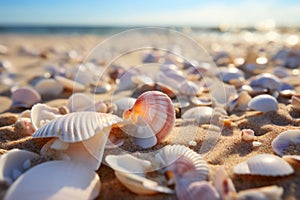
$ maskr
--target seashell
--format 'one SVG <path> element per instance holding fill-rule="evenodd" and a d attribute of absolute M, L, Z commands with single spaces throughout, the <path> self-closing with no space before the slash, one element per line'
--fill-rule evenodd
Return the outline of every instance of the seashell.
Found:
<path fill-rule="evenodd" d="M 272 96 L 267 94 L 263 94 L 255 97 L 253 99 L 249 101 L 248 105 L 251 109 L 263 112 L 276 111 L 278 108 L 278 103 L 276 99 Z"/>
<path fill-rule="evenodd" d="M 253 97 L 254 96 L 255 96 L 268 93 L 268 89 L 260 87 L 253 87 L 248 85 L 244 85 L 241 87 L 241 91 L 246 91 L 249 95 Z"/>
<path fill-rule="evenodd" d="M 300 95 L 293 95 L 291 99 L 291 105 L 294 107 L 292 108 L 299 109 L 300 109 Z"/>
<path fill-rule="evenodd" d="M 32 135 L 35 131 L 35 130 L 32 123 L 30 118 L 20 118 L 15 122 L 14 126 L 16 130 L 20 130 L 21 133 L 28 136 Z"/>
<path fill-rule="evenodd" d="M 189 81 L 185 81 L 179 85 L 178 90 L 180 94 L 190 96 L 195 96 L 199 95 L 203 92 L 203 88 L 202 87 L 197 85 L 193 82 Z"/>
<path fill-rule="evenodd" d="M 90 111 L 101 112 L 105 113 L 107 111 L 107 107 L 105 103 L 101 101 L 96 102 L 95 104 L 93 100 L 92 100 L 86 95 L 82 93 L 73 93 L 69 98 L 67 103 L 67 107 L 70 111 L 71 112 Z"/>
<path fill-rule="evenodd" d="M 136 101 L 136 99 L 134 98 L 128 97 L 124 97 L 119 99 L 114 102 L 117 107 L 117 110 L 112 113 L 116 115 L 118 115 L 116 116 L 122 117 L 124 111 L 133 107 Z"/>
<path fill-rule="evenodd" d="M 241 135 L 241 139 L 244 141 L 253 141 L 255 137 L 254 132 L 252 129 L 242 129 Z"/>
<path fill-rule="evenodd" d="M 215 80 L 215 81 L 211 87 L 210 86 L 209 91 L 212 97 L 217 103 L 222 104 L 227 104 L 228 100 L 229 102 L 229 97 L 238 95 L 237 94 L 237 91 L 235 87 L 231 85 L 229 85 L 220 81 L 221 80 Z"/>
<path fill-rule="evenodd" d="M 83 84 L 79 83 L 67 78 L 63 77 L 64 76 L 55 75 L 54 78 L 67 90 L 69 90 L 73 92 L 80 92 L 85 90 L 85 86 Z"/>
<path fill-rule="evenodd" d="M 212 103 L 211 99 L 208 99 L 196 97 L 192 97 L 191 99 L 190 97 L 190 101 L 195 105 L 198 106 L 208 106 L 212 105 Z"/>
<path fill-rule="evenodd" d="M 295 90 L 294 86 L 291 85 L 291 84 L 284 82 L 281 83 L 280 92 L 279 90 L 280 94 L 281 95 L 285 97 L 291 97 L 291 96 L 296 94 L 296 90 Z"/>
<path fill-rule="evenodd" d="M 235 199 L 240 200 L 252 199 L 267 200 L 281 200 L 284 191 L 282 187 L 280 187 L 273 185 L 275 186 L 270 186 L 258 188 L 244 190 L 239 192 L 236 196 Z"/>
<path fill-rule="evenodd" d="M 275 153 L 281 156 L 285 154 L 284 153 L 285 149 L 292 145 L 299 146 L 300 142 L 300 131 L 298 130 L 288 130 L 279 134 L 272 142 L 272 148 Z"/>
<path fill-rule="evenodd" d="M 183 113 L 182 118 L 183 119 L 195 119 L 197 123 L 202 124 L 209 124 L 211 120 L 213 113 L 213 109 L 210 107 L 205 106 L 201 107 L 195 107 L 190 109 Z"/>
<path fill-rule="evenodd" d="M 223 81 L 224 82 L 228 83 L 233 80 L 241 80 L 241 81 L 245 80 L 244 72 L 239 69 L 235 67 L 220 67 L 218 68 L 219 72 L 219 75 Z"/>
<path fill-rule="evenodd" d="M 152 169 L 152 165 L 150 161 L 140 159 L 135 157 L 130 154 L 124 154 L 122 155 L 110 155 L 106 156 L 105 160 L 111 168 L 112 168 L 116 171 L 131 173 L 138 173 L 142 175 L 144 175 L 144 173 L 151 170 Z"/>
<path fill-rule="evenodd" d="M 280 80 L 279 78 L 272 74 L 268 73 L 264 73 L 260 74 L 255 77 L 250 82 L 250 86 L 262 87 L 271 90 L 280 90 L 280 84 L 281 86 Z"/>
<path fill-rule="evenodd" d="M 132 192 L 138 194 L 145 195 L 149 195 L 159 193 L 173 194 L 175 192 L 174 191 L 167 187 L 159 185 L 157 182 L 151 180 L 135 174 L 131 173 L 125 173 L 118 171 L 116 171 L 115 174 L 118 180 L 128 189 Z"/>
<path fill-rule="evenodd" d="M 228 111 L 231 112 L 234 110 L 238 110 L 245 111 L 247 110 L 249 101 L 252 99 L 250 95 L 245 91 L 243 91 L 237 95 L 236 98 L 235 98 L 228 103 L 227 108 Z"/>
<path fill-rule="evenodd" d="M 286 161 L 279 157 L 271 154 L 260 154 L 250 158 L 246 161 L 239 164 L 235 166 L 233 170 L 235 174 L 248 174 L 252 175 L 269 176 L 284 176 L 292 174 L 294 171 L 292 168 Z"/>
<path fill-rule="evenodd" d="M 13 149 L 8 151 L 0 157 L 0 181 L 3 181 L 9 185 L 13 183 L 16 180 L 20 174 L 24 173 L 30 166 L 31 165 L 27 166 L 28 159 L 30 161 L 31 159 L 38 158 L 38 155 L 32 152 L 31 152 L 24 150 L 17 149 Z"/>
<path fill-rule="evenodd" d="M 172 88 L 169 87 L 161 83 L 155 83 L 151 84 L 145 84 L 141 86 L 134 90 L 135 91 L 131 94 L 131 98 L 132 97 L 136 98 L 145 92 L 150 91 L 159 91 L 166 94 L 167 95 L 172 99 L 176 98 L 176 95 Z"/>
<path fill-rule="evenodd" d="M 215 173 L 213 183 L 216 189 L 220 195 L 221 197 L 221 199 L 228 200 L 232 199 L 236 192 L 236 190 L 232 181 L 229 177 L 224 168 L 220 167 Z"/>
<path fill-rule="evenodd" d="M 283 158 L 283 159 L 292 165 L 299 166 L 300 166 L 300 155 L 285 155 L 281 157 Z"/>
<path fill-rule="evenodd" d="M 34 87 L 41 96 L 45 98 L 52 98 L 57 97 L 61 94 L 63 90 L 63 86 L 57 81 L 54 79 L 43 79 L 34 85 Z"/>
<path fill-rule="evenodd" d="M 182 183 L 176 184 L 175 191 L 176 189 L 176 193 L 178 200 L 195 200 L 193 199 L 202 200 L 219 200 L 220 198 L 220 196 L 216 189 L 210 184 L 206 181 L 199 181 L 188 184 L 184 183 Z"/>
<path fill-rule="evenodd" d="M 98 94 L 106 93 L 112 90 L 112 86 L 108 83 L 102 83 L 101 85 L 97 86 L 92 89 L 93 93 Z"/>
<path fill-rule="evenodd" d="M 38 165 L 32 168 L 20 176 L 9 188 L 4 198 L 5 200 L 14 199 L 34 200 L 43 199 L 51 199 L 55 200 L 62 199 L 95 199 L 99 195 L 100 189 L 100 180 L 98 175 L 93 171 L 84 167 L 84 166 L 78 163 L 69 162 L 65 161 L 50 161 Z"/>
<path fill-rule="evenodd" d="M 30 87 L 22 87 L 14 90 L 12 92 L 11 98 L 13 102 L 12 106 L 15 107 L 29 108 L 33 106 L 34 104 L 39 102 L 41 101 L 41 97 L 39 93 L 34 89 Z"/>
<path fill-rule="evenodd" d="M 86 112 L 77 112 L 64 115 L 53 120 L 43 126 L 35 132 L 32 136 L 33 138 L 37 138 L 54 137 L 64 143 L 68 143 L 68 148 L 57 149 L 64 154 L 57 156 L 67 155 L 72 160 L 82 162 L 87 165 L 87 167 L 94 169 L 98 169 L 101 163 L 103 153 L 106 142 L 112 125 L 122 122 L 122 119 L 114 115 L 104 113 Z M 45 144 L 41 151 L 41 155 L 49 152 L 51 154 L 53 149 L 52 146 L 56 139 L 54 139 Z M 56 152 L 54 151 L 56 157 Z"/>
<path fill-rule="evenodd" d="M 134 75 L 136 76 L 132 76 L 131 78 L 133 82 L 139 85 L 142 84 L 153 84 L 154 82 L 151 77 L 144 75 Z"/>
<path fill-rule="evenodd" d="M 32 107 L 30 115 L 31 117 L 32 127 L 33 125 L 34 130 L 37 130 L 43 126 L 50 121 L 60 116 L 61 116 L 58 109 L 57 108 L 53 108 L 45 104 L 43 104 L 37 103 L 39 104 L 36 104 Z"/>
<path fill-rule="evenodd" d="M 185 146 L 181 145 L 168 145 L 159 150 L 159 152 L 155 155 L 155 159 L 161 167 L 166 167 L 167 171 L 171 171 L 175 176 L 175 182 L 179 181 L 182 179 L 188 180 L 189 182 L 196 181 L 206 180 L 208 176 L 208 166 L 201 155 L 195 152 L 189 148 Z M 173 179 L 168 182 L 174 181 Z"/>
<path fill-rule="evenodd" d="M 289 75 L 286 69 L 282 67 L 275 67 L 273 71 L 273 74 L 279 78 L 284 78 L 289 76 Z"/>
<path fill-rule="evenodd" d="M 173 128 L 175 121 L 175 112 L 174 107 L 170 98 L 165 94 L 161 92 L 157 91 L 150 91 L 144 93 L 138 97 L 134 105 L 131 109 L 125 110 L 122 117 L 126 120 L 130 120 L 135 126 L 139 127 L 146 127 L 147 131 L 143 131 L 143 134 L 134 134 L 134 136 L 137 140 L 136 139 L 136 144 L 141 146 L 145 148 L 155 145 L 156 143 L 154 136 L 157 138 L 157 141 L 161 141 L 166 138 Z M 152 144 L 148 143 L 148 139 L 145 137 L 152 137 Z"/>
<path fill-rule="evenodd" d="M 117 85 L 116 86 L 116 92 L 118 92 L 126 90 L 131 90 L 136 88 L 137 86 L 137 84 L 131 78 L 135 76 L 140 74 L 139 73 L 137 69 L 133 68 L 132 68 L 129 70 L 125 71 L 119 75 L 118 79 L 116 81 Z"/>

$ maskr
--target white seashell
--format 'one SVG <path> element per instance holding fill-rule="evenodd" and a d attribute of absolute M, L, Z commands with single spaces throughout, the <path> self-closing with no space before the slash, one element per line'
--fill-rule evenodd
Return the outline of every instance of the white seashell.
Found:
<path fill-rule="evenodd" d="M 110 155 L 106 156 L 105 160 L 111 168 L 115 169 L 114 170 L 119 172 L 138 173 L 142 175 L 144 175 L 144 173 L 151 170 L 152 169 L 152 165 L 150 161 L 140 159 L 135 157 L 130 154 L 125 154 L 123 155 Z"/>
<path fill-rule="evenodd" d="M 224 82 L 228 83 L 232 80 L 245 80 L 244 73 L 244 72 L 239 69 L 235 67 L 220 67 L 218 68 L 219 72 L 219 75 Z"/>
<path fill-rule="evenodd" d="M 196 97 L 192 97 L 190 100 L 194 105 L 199 106 L 208 106 L 212 105 L 212 101 L 209 99 L 200 98 Z"/>
<path fill-rule="evenodd" d="M 276 99 L 272 96 L 267 94 L 263 94 L 255 97 L 253 99 L 249 101 L 248 105 L 251 109 L 263 112 L 276 111 L 278 108 L 278 103 Z"/>
<path fill-rule="evenodd" d="M 253 86 L 266 88 L 270 90 L 280 90 L 280 84 L 281 86 L 280 80 L 279 78 L 272 74 L 268 73 L 263 73 L 259 75 L 258 75 L 252 80 L 250 82 L 250 86 Z"/>
<path fill-rule="evenodd" d="M 220 167 L 215 173 L 213 182 L 216 189 L 220 195 L 221 197 L 221 199 L 228 200 L 232 199 L 233 195 L 235 195 L 236 191 L 236 190 L 232 181 L 229 177 L 224 168 Z"/>
<path fill-rule="evenodd" d="M 172 172 L 175 176 L 175 182 L 180 181 L 177 179 L 183 179 L 191 181 L 195 180 L 197 181 L 206 180 L 208 176 L 208 166 L 201 155 L 195 152 L 189 148 L 185 146 L 181 145 L 168 145 L 159 150 L 159 152 L 155 155 L 155 159 L 161 167 L 167 167 L 167 170 Z"/>
<path fill-rule="evenodd" d="M 182 119 L 194 119 L 200 124 L 209 124 L 213 114 L 213 109 L 210 107 L 204 106 L 202 107 L 195 107 L 188 110 L 182 115 Z"/>
<path fill-rule="evenodd" d="M 294 171 L 290 165 L 284 160 L 277 156 L 270 154 L 260 154 L 250 158 L 246 161 L 239 164 L 235 166 L 233 170 L 235 174 L 248 174 L 252 175 L 269 176 L 283 176 L 292 174 Z"/>
<path fill-rule="evenodd" d="M 178 200 L 195 200 L 193 199 L 202 200 L 219 200 L 220 198 L 220 196 L 216 189 L 210 184 L 206 181 L 198 181 L 188 184 L 184 183 L 180 183 L 176 184 L 175 191 L 176 189 L 176 193 Z"/>
<path fill-rule="evenodd" d="M 57 75 L 53 77 L 67 90 L 69 90 L 73 92 L 80 92 L 85 90 L 85 86 L 82 84 L 74 81 L 70 79 L 66 78 L 62 76 Z"/>
<path fill-rule="evenodd" d="M 245 190 L 242 191 L 237 194 L 235 199 L 240 200 L 252 199 L 259 200 L 281 200 L 284 191 L 282 187 L 280 187 L 273 185 L 275 186 L 270 186 L 259 188 L 257 188 Z"/>
<path fill-rule="evenodd" d="M 57 81 L 54 79 L 43 79 L 39 81 L 34 86 L 34 87 L 41 96 L 47 98 L 52 98 L 57 97 L 61 94 L 63 90 L 63 86 Z"/>
<path fill-rule="evenodd" d="M 22 87 L 15 89 L 12 93 L 11 98 L 13 102 L 12 106 L 17 107 L 29 108 L 33 106 L 34 104 L 39 102 L 41 101 L 41 97 L 38 92 L 34 89 L 29 87 Z"/>
<path fill-rule="evenodd" d="M 185 81 L 178 86 L 178 92 L 179 90 L 180 94 L 190 96 L 195 96 L 199 95 L 203 92 L 203 88 L 200 86 L 199 86 L 193 82 L 189 81 Z"/>
<path fill-rule="evenodd" d="M 157 91 L 148 91 L 139 96 L 136 101 L 134 105 L 131 109 L 124 111 L 123 116 L 124 119 L 129 120 L 138 128 L 140 123 L 140 127 L 151 132 L 147 133 L 146 131 L 141 135 L 135 135 L 133 136 L 139 140 L 136 140 L 137 144 L 143 147 L 144 145 L 148 146 L 152 146 L 155 141 L 153 139 L 156 139 L 152 136 L 156 136 L 158 142 L 159 142 L 166 138 L 168 134 L 172 131 L 175 121 L 175 110 L 171 100 L 167 95 L 161 92 Z M 152 137 L 152 143 L 151 145 L 147 145 L 147 142 L 145 140 L 148 136 Z"/>
<path fill-rule="evenodd" d="M 124 97 L 119 99 L 114 102 L 117 107 L 117 110 L 114 112 L 112 113 L 120 117 L 122 117 L 124 111 L 133 107 L 136 101 L 136 99 L 134 98 L 128 97 Z"/>
<path fill-rule="evenodd" d="M 272 141 L 272 148 L 275 153 L 281 156 L 284 154 L 284 151 L 288 146 L 293 145 L 300 145 L 300 130 L 289 130 L 281 133 Z"/>
<path fill-rule="evenodd" d="M 24 168 L 24 163 L 31 159 L 38 158 L 38 155 L 32 152 L 31 152 L 24 150 L 16 149 L 12 149 L 7 152 L 0 157 L 0 181 L 3 181 L 10 185 L 21 173 L 25 172 L 28 168 Z"/>
<path fill-rule="evenodd" d="M 291 99 L 291 104 L 293 107 L 294 108 L 298 109 L 299 111 L 300 107 L 300 95 L 293 95 Z"/>
<path fill-rule="evenodd" d="M 142 84 L 153 84 L 154 82 L 151 77 L 144 75 L 134 75 L 136 76 L 132 76 L 131 78 L 133 82 L 139 85 Z"/>
<path fill-rule="evenodd" d="M 99 101 L 95 103 L 94 102 L 91 98 L 86 95 L 82 93 L 73 93 L 69 98 L 67 104 L 67 108 L 72 112 L 88 111 L 103 112 L 103 113 L 107 112 L 107 107 L 105 103 L 101 101 Z"/>
<path fill-rule="evenodd" d="M 255 137 L 254 132 L 252 129 L 242 129 L 241 135 L 241 139 L 244 141 L 253 141 Z"/>
<path fill-rule="evenodd" d="M 156 182 L 135 174 L 131 173 L 123 173 L 119 171 L 116 171 L 115 174 L 118 180 L 128 189 L 132 192 L 138 194 L 145 195 L 149 195 L 159 193 L 173 194 L 175 192 L 174 191 L 167 187 L 162 186 L 160 185 Z"/>
<path fill-rule="evenodd" d="M 77 163 L 62 161 L 50 161 L 38 165 L 32 168 L 25 173 L 20 176 L 9 188 L 4 198 L 5 200 L 14 199 L 34 200 L 43 199 L 50 199 L 54 200 L 65 199 L 95 199 L 99 195 L 100 189 L 100 181 L 99 177 L 95 172 L 84 167 L 84 166 Z"/>
<path fill-rule="evenodd" d="M 253 141 L 252 144 L 253 147 L 258 147 L 262 145 L 262 143 L 258 141 Z"/>
<path fill-rule="evenodd" d="M 104 83 L 100 85 L 95 87 L 92 89 L 93 93 L 98 94 L 106 93 L 112 90 L 112 86 L 108 83 Z"/>
<path fill-rule="evenodd" d="M 42 104 L 38 103 L 40 104 L 35 104 L 32 108 L 30 113 L 32 125 L 35 130 L 37 130 L 50 121 L 62 115 L 59 114 L 59 109 L 51 107 L 45 104 Z"/>
<path fill-rule="evenodd" d="M 116 89 L 117 87 L 116 92 L 118 92 L 126 90 L 131 90 L 137 87 L 137 85 L 132 79 L 133 76 L 139 75 L 139 73 L 135 68 L 131 68 L 130 70 L 125 71 L 121 74 L 119 76 L 117 80 L 116 79 L 117 84 Z"/>
<path fill-rule="evenodd" d="M 228 111 L 231 112 L 234 110 L 237 110 L 246 111 L 248 107 L 248 103 L 250 102 L 252 98 L 251 97 L 246 91 L 243 91 L 237 95 L 236 98 L 235 98 L 228 103 L 227 108 Z"/>

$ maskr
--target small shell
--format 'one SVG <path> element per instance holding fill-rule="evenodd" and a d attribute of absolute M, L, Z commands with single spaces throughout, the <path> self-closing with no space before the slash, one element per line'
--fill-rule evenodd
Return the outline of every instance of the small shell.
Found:
<path fill-rule="evenodd" d="M 13 105 L 11 106 L 18 107 L 29 108 L 33 106 L 34 104 L 39 102 L 41 101 L 41 97 L 39 93 L 35 90 L 33 88 L 27 87 L 16 88 L 12 93 L 11 98 L 13 102 Z"/>
<path fill-rule="evenodd" d="M 255 137 L 254 132 L 252 129 L 242 129 L 241 135 L 241 139 L 244 141 L 253 141 Z"/>
<path fill-rule="evenodd" d="M 32 125 L 35 130 L 37 130 L 50 121 L 60 116 L 59 111 L 57 108 L 53 108 L 45 104 L 42 104 L 38 103 L 40 104 L 35 104 L 32 108 L 30 113 Z"/>
<path fill-rule="evenodd" d="M 269 73 L 262 73 L 264 74 L 257 75 L 254 79 L 250 81 L 250 86 L 262 87 L 271 90 L 280 90 L 281 82 L 280 84 L 280 79 L 274 75 Z"/>
<path fill-rule="evenodd" d="M 4 181 L 9 185 L 14 182 L 15 179 L 21 174 L 27 170 L 27 167 L 23 165 L 29 160 L 36 158 L 38 158 L 38 155 L 32 152 L 31 152 L 24 150 L 17 149 L 13 149 L 0 156 L 0 181 Z"/>
<path fill-rule="evenodd" d="M 142 121 L 145 123 L 142 126 L 148 125 L 152 130 L 156 137 L 158 141 L 160 141 L 167 137 L 173 128 L 175 121 L 175 112 L 174 107 L 170 98 L 165 94 L 161 92 L 157 91 L 151 91 L 143 93 L 141 96 L 139 96 L 134 105 L 131 109 L 126 110 L 123 114 L 123 118 L 127 120 L 131 120 L 134 124 L 138 126 L 139 122 Z M 141 146 L 145 144 L 143 144 L 137 144 Z M 139 137 L 137 134 L 135 137 Z"/>
<path fill-rule="evenodd" d="M 246 161 L 239 164 L 234 167 L 234 173 L 237 174 L 248 174 L 252 175 L 269 176 L 284 176 L 292 174 L 294 171 L 290 165 L 284 160 L 277 156 L 270 154 L 260 154 L 250 158 Z"/>
<path fill-rule="evenodd" d="M 126 90 L 131 90 L 137 87 L 137 85 L 132 79 L 132 77 L 138 75 L 139 73 L 136 68 L 132 68 L 129 70 L 125 71 L 121 74 L 119 76 L 117 80 L 116 81 L 117 84 L 116 89 L 117 87 L 116 92 L 118 92 Z"/>
<path fill-rule="evenodd" d="M 112 90 L 112 86 L 108 83 L 104 83 L 100 85 L 93 88 L 92 91 L 93 93 L 97 94 L 101 94 L 106 93 Z"/>
<path fill-rule="evenodd" d="M 211 120 L 213 113 L 213 109 L 210 107 L 205 106 L 201 107 L 195 107 L 188 110 L 182 115 L 182 119 L 194 119 L 200 124 L 209 124 Z"/>
<path fill-rule="evenodd" d="M 166 94 L 167 95 L 172 99 L 174 99 L 176 98 L 176 94 L 174 93 L 173 89 L 161 83 L 155 83 L 151 84 L 145 84 L 141 86 L 134 90 L 134 91 L 131 95 L 131 97 L 136 98 L 145 92 L 150 91 L 159 91 Z"/>
<path fill-rule="evenodd" d="M 73 93 L 69 98 L 67 103 L 67 107 L 70 111 L 71 112 L 90 111 L 101 112 L 105 113 L 107 111 L 107 107 L 106 104 L 101 101 L 99 101 L 95 103 L 94 102 L 91 98 L 86 95 L 82 93 Z"/>
<path fill-rule="evenodd" d="M 193 82 L 189 81 L 185 81 L 179 85 L 178 90 L 180 94 L 190 96 L 195 96 L 199 95 L 203 92 L 203 88 L 200 86 L 199 86 Z"/>
<path fill-rule="evenodd" d="M 161 167 L 167 167 L 167 170 L 172 172 L 175 176 L 175 182 L 180 181 L 177 179 L 183 179 L 191 181 L 195 180 L 197 181 L 206 180 L 208 176 L 208 167 L 202 156 L 189 148 L 185 146 L 181 145 L 168 145 L 163 148 L 159 150 L 159 151 L 155 156 L 156 161 L 160 164 Z"/>
<path fill-rule="evenodd" d="M 236 199 L 239 200 L 255 199 L 264 200 L 281 200 L 284 191 L 282 187 L 280 187 L 273 185 L 275 186 L 270 186 L 259 188 L 244 190 L 240 192 L 236 195 Z"/>
<path fill-rule="evenodd" d="M 54 78 L 67 90 L 69 90 L 73 92 L 80 92 L 85 90 L 85 86 L 82 84 L 74 81 L 70 79 L 64 78 L 66 77 L 56 75 Z"/>
<path fill-rule="evenodd" d="M 292 107 L 297 109 L 300 110 L 300 95 L 293 95 L 291 99 L 291 105 L 294 106 Z"/>
<path fill-rule="evenodd" d="M 251 100 L 249 101 L 248 105 L 251 109 L 263 112 L 276 111 L 278 108 L 278 103 L 276 99 L 273 96 L 265 94 L 263 94 L 255 97 Z"/>
<path fill-rule="evenodd" d="M 23 134 L 29 136 L 27 135 L 32 135 L 35 131 L 35 130 L 33 126 L 32 122 L 30 118 L 20 118 L 15 122 L 14 126 L 16 131 L 18 130 Z"/>
<path fill-rule="evenodd" d="M 218 68 L 219 70 L 219 76 L 221 76 L 221 78 L 224 82 L 228 83 L 233 80 L 245 80 L 244 73 L 244 72 L 239 69 L 235 67 L 220 67 Z"/>
<path fill-rule="evenodd" d="M 194 105 L 199 106 L 210 106 L 212 105 L 212 101 L 209 99 L 194 97 L 193 96 L 190 100 Z"/>
<path fill-rule="evenodd" d="M 246 91 L 242 91 L 241 93 L 236 96 L 236 98 L 235 98 L 228 103 L 227 109 L 230 113 L 231 112 L 234 110 L 246 111 L 248 107 L 248 103 L 251 101 L 251 97 Z"/>
<path fill-rule="evenodd" d="M 214 176 L 214 178 L 213 182 L 215 187 L 221 196 L 221 199 L 227 200 L 232 199 L 233 196 L 236 192 L 236 190 L 232 181 L 229 177 L 225 170 L 221 166 L 216 172 Z"/>
<path fill-rule="evenodd" d="M 4 199 L 6 200 L 13 199 L 35 200 L 40 199 L 51 199 L 55 200 L 62 199 L 95 199 L 99 195 L 100 189 L 100 180 L 98 175 L 93 171 L 84 167 L 84 166 L 77 163 L 70 162 L 64 161 L 50 161 L 38 165 L 32 168 L 25 173 L 20 176 L 10 187 L 7 192 Z"/>
<path fill-rule="evenodd" d="M 117 110 L 112 113 L 116 115 L 118 115 L 116 116 L 122 117 L 124 111 L 133 107 L 136 101 L 136 99 L 135 98 L 125 97 L 120 99 L 119 99 L 114 102 L 117 107 Z"/>
<path fill-rule="evenodd" d="M 292 165 L 300 166 L 300 155 L 286 155 L 282 157 L 283 159 Z"/>
<path fill-rule="evenodd" d="M 281 156 L 284 154 L 284 151 L 288 146 L 293 145 L 299 146 L 300 144 L 300 131 L 298 130 L 289 130 L 281 133 L 272 141 L 272 145 L 273 151 L 277 154 Z"/>
<path fill-rule="evenodd" d="M 39 93 L 42 97 L 48 98 L 52 98 L 57 97 L 61 94 L 63 90 L 63 86 L 57 81 L 54 79 L 43 79 L 39 81 L 34 86 L 34 87 Z"/>

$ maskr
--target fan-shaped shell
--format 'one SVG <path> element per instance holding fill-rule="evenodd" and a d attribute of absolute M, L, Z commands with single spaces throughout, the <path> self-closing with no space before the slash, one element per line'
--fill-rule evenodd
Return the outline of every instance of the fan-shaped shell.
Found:
<path fill-rule="evenodd" d="M 239 164 L 234 167 L 234 173 L 237 174 L 248 174 L 252 175 L 271 176 L 283 176 L 288 175 L 293 173 L 294 171 L 292 168 L 286 161 L 279 157 L 271 154 L 260 154 L 250 158 L 246 161 Z"/>
<path fill-rule="evenodd" d="M 255 97 L 253 99 L 249 101 L 248 105 L 251 109 L 263 112 L 276 111 L 278 108 L 278 103 L 276 99 L 272 96 L 267 94 L 263 94 Z"/>
<path fill-rule="evenodd" d="M 107 127 L 111 127 L 112 125 L 117 123 L 122 122 L 122 119 L 114 115 L 104 113 L 88 112 L 76 112 L 61 116 L 51 121 L 36 131 L 32 136 L 36 138 L 53 137 L 57 137 L 61 140 L 69 143 L 78 142 L 89 139 Z"/>
<path fill-rule="evenodd" d="M 144 93 L 140 96 L 139 96 L 134 105 L 131 109 L 126 110 L 123 114 L 123 118 L 129 120 L 138 125 L 139 118 L 141 118 L 145 123 L 149 125 L 152 130 L 155 134 L 158 141 L 163 140 L 171 131 L 174 125 L 175 121 L 175 112 L 174 107 L 170 98 L 165 94 L 161 92 L 157 91 L 150 91 Z"/>
<path fill-rule="evenodd" d="M 20 107 L 29 108 L 35 104 L 41 101 L 41 97 L 39 93 L 34 89 L 29 87 L 20 87 L 22 88 L 18 88 L 13 91 L 12 92 L 11 98 L 13 102 L 13 105 L 11 106 Z"/>
<path fill-rule="evenodd" d="M 83 91 L 85 90 L 85 86 L 82 84 L 74 81 L 70 79 L 66 78 L 62 76 L 57 75 L 54 77 L 65 89 L 70 90 L 74 92 L 78 92 Z"/>
<path fill-rule="evenodd" d="M 208 173 L 208 167 L 202 156 L 189 148 L 185 146 L 181 145 L 167 145 L 158 152 L 155 156 L 156 162 L 160 163 L 161 167 L 167 167 L 167 170 L 171 171 L 179 178 L 183 177 L 181 178 L 192 180 L 196 179 L 195 180 L 199 181 L 207 179 Z"/>
<path fill-rule="evenodd" d="M 36 104 L 32 107 L 30 115 L 33 128 L 36 130 L 37 130 L 40 128 L 48 122 L 62 115 L 59 114 L 59 109 L 51 107 L 45 104 L 39 104 L 41 103 L 37 104 Z"/>
<path fill-rule="evenodd" d="M 32 152 L 31 152 L 24 150 L 16 149 L 12 149 L 7 152 L 0 157 L 0 181 L 4 181 L 8 184 L 10 184 L 20 175 L 27 170 L 30 166 L 30 160 L 36 158 L 38 158 L 38 155 Z"/>
<path fill-rule="evenodd" d="M 182 119 L 194 119 L 200 124 L 209 124 L 213 114 L 213 109 L 211 107 L 205 106 L 201 106 L 203 107 L 195 107 L 188 110 L 182 115 Z"/>
<path fill-rule="evenodd" d="M 300 130 L 289 130 L 281 133 L 272 141 L 272 145 L 273 151 L 277 154 L 281 156 L 284 154 L 284 150 L 290 145 L 300 145 Z"/>
<path fill-rule="evenodd" d="M 57 97 L 61 94 L 63 90 L 63 86 L 57 81 L 54 79 L 43 79 L 34 85 L 34 87 L 37 91 L 42 97 L 50 98 Z"/>
<path fill-rule="evenodd" d="M 74 163 L 69 161 L 50 161 L 38 165 L 32 168 L 25 173 L 20 176 L 10 187 L 5 196 L 4 200 L 15 199 L 33 200 L 48 199 L 58 200 L 61 199 L 95 199 L 99 195 L 100 189 L 100 180 L 98 175 L 94 171 L 84 167 L 78 163 Z"/>

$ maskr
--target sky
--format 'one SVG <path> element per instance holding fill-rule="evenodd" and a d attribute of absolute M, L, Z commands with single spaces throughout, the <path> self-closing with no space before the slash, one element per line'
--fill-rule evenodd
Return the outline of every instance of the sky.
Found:
<path fill-rule="evenodd" d="M 154 25 L 171 26 L 175 25 L 202 26 L 218 26 L 221 24 L 232 26 L 252 26 L 260 23 L 275 24 L 281 26 L 300 26 L 300 1 L 298 0 L 236 0 L 171 0 L 119 0 L 0 0 L 0 25 L 97 25 L 143 25 L 148 26 Z"/>

